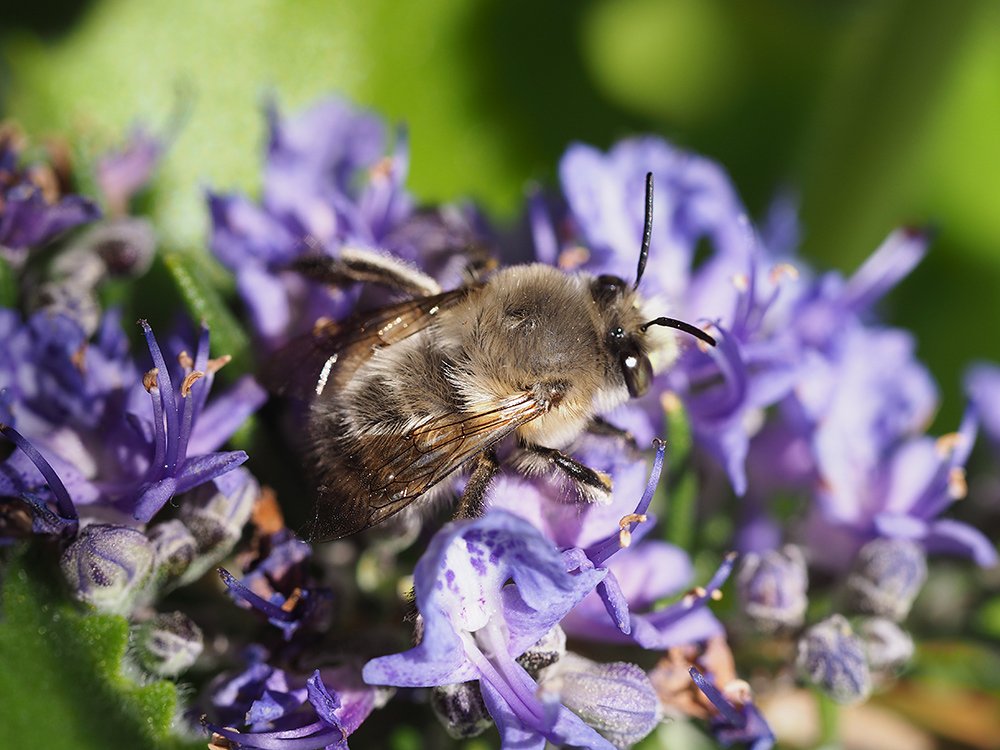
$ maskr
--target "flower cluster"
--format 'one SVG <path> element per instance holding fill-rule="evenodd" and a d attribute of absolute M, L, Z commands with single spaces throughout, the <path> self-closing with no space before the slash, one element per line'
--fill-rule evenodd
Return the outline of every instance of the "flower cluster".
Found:
<path fill-rule="evenodd" d="M 879 323 L 874 307 L 925 256 L 929 237 L 919 229 L 896 229 L 854 274 L 821 273 L 796 256 L 795 214 L 783 202 L 759 231 L 720 166 L 651 137 L 622 141 L 606 153 L 577 143 L 560 162 L 560 191 L 533 194 L 526 205 L 531 246 L 507 247 L 468 206 L 419 206 L 404 184 L 409 166 L 406 133 L 341 100 L 326 100 L 291 118 L 271 104 L 260 198 L 209 190 L 210 249 L 232 275 L 260 363 L 322 319 L 335 321 L 397 298 L 354 270 L 391 261 L 423 289 L 447 290 L 489 278 L 492 263 L 536 262 L 574 273 L 623 277 L 638 264 L 637 290 L 649 308 L 708 330 L 718 346 L 681 338 L 654 354 L 650 387 L 566 446 L 558 460 L 591 469 L 611 490 L 598 498 L 567 491 L 567 478 L 527 459 L 503 464 L 484 491 L 484 514 L 443 523 L 417 515 L 349 540 L 311 545 L 285 524 L 301 500 L 261 486 L 253 456 L 224 446 L 267 397 L 252 376 L 238 373 L 211 399 L 216 374 L 230 359 L 209 351 L 209 326 L 184 324 L 168 339 L 140 320 L 138 333 L 149 355 L 132 353 L 117 312 L 100 304 L 105 279 L 138 276 L 150 269 L 157 240 L 149 222 L 128 212 L 167 149 L 143 128 L 93 167 L 106 219 L 89 198 L 48 191 L 44 169 L 21 165 L 17 139 L 0 133 L 0 251 L 18 270 L 22 296 L 16 309 L 0 309 L 0 476 L 0 541 L 46 537 L 69 590 L 83 606 L 131 618 L 134 660 L 148 675 L 199 682 L 184 716 L 200 719 L 212 747 L 287 750 L 347 748 L 348 738 L 387 744 L 392 722 L 365 721 L 383 706 L 428 731 L 465 739 L 496 729 L 503 747 L 629 748 L 669 720 L 698 720 L 719 743 L 765 750 L 776 743 L 764 700 L 778 676 L 791 674 L 842 703 L 858 702 L 895 680 L 915 649 L 905 623 L 937 553 L 958 555 L 986 567 L 997 564 L 997 548 L 982 531 L 947 514 L 967 488 L 965 468 L 979 429 L 1000 445 L 1000 369 L 983 362 L 966 376 L 970 404 L 956 432 L 935 438 L 925 433 L 937 407 L 937 389 L 908 332 Z M 282 402 L 256 418 L 288 425 L 301 449 L 302 409 Z M 165 593 L 198 580 L 177 611 L 156 611 Z M 283 456 L 285 431 L 265 429 L 253 445 Z M 757 653 L 754 687 L 738 677 L 743 647 Z M 55 260 L 37 269 L 28 260 L 33 250 L 52 243 Z M 643 208 L 647 172 L 655 176 L 651 231 Z M 713 607 L 733 588 L 733 607 Z M 647 229 L 648 265 L 638 262 Z M 767 654 L 795 655 L 775 665 Z M 449 478 L 460 488 L 467 470 Z"/>

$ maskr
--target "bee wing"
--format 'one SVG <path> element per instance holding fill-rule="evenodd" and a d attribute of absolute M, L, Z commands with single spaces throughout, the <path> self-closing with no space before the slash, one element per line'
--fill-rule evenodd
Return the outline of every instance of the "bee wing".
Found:
<path fill-rule="evenodd" d="M 479 405 L 471 411 L 426 417 L 410 429 L 399 434 L 366 436 L 359 439 L 360 449 L 349 459 L 362 470 L 341 474 L 337 485 L 321 487 L 309 535 L 314 541 L 343 537 L 376 525 L 403 509 L 470 459 L 545 412 L 548 406 L 529 393 L 519 393 L 503 399 Z"/>
<path fill-rule="evenodd" d="M 312 330 L 295 338 L 267 358 L 260 368 L 259 379 L 274 394 L 309 400 L 321 394 L 332 377 L 344 382 L 378 349 L 402 341 L 430 325 L 438 313 L 465 299 L 478 286 L 465 286 L 439 294 L 415 298 L 374 310 L 358 313 L 341 322 L 325 320 L 317 321 Z"/>

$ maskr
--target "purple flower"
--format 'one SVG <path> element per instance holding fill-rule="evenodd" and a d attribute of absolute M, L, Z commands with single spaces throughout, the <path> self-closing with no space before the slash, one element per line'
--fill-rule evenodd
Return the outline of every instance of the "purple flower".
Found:
<path fill-rule="evenodd" d="M 326 631 L 332 591 L 318 583 L 310 573 L 312 550 L 309 544 L 296 538 L 288 529 L 282 526 L 272 533 L 258 536 L 255 545 L 256 555 L 244 562 L 245 573 L 241 581 L 223 568 L 218 571 L 229 591 L 230 597 L 241 606 L 256 610 L 264 615 L 270 624 L 281 630 L 286 640 L 290 640 L 303 625 L 315 631 Z"/>
<path fill-rule="evenodd" d="M 994 544 L 978 530 L 962 522 L 938 517 L 957 499 L 965 496 L 966 490 L 964 466 L 975 438 L 976 424 L 971 411 L 966 415 L 958 432 L 935 439 L 924 436 L 908 438 L 885 447 L 876 455 L 864 454 L 864 436 L 837 432 L 832 419 L 822 425 L 817 438 L 817 459 L 822 482 L 818 506 L 826 524 L 838 527 L 849 534 L 849 542 L 856 549 L 865 541 L 877 537 L 908 539 L 920 542 L 927 551 L 972 557 L 983 567 L 995 565 L 998 559 Z M 836 544 L 827 544 L 818 551 L 839 556 L 839 563 L 854 556 L 853 551 Z"/>
<path fill-rule="evenodd" d="M 747 695 L 743 700 L 735 702 L 728 697 L 715 685 L 714 681 L 691 666 L 689 673 L 695 683 L 715 708 L 718 713 L 711 719 L 711 728 L 718 740 L 726 747 L 736 743 L 746 743 L 751 750 L 769 750 L 774 746 L 775 738 L 767 722 Z"/>
<path fill-rule="evenodd" d="M 272 104 L 267 111 L 270 128 L 262 197 L 260 205 L 238 195 L 208 194 L 212 223 L 211 248 L 220 261 L 236 274 L 238 290 L 248 309 L 253 327 L 270 347 L 278 344 L 291 334 L 297 321 L 309 324 L 322 315 L 340 319 L 351 309 L 356 295 L 306 281 L 302 276 L 286 270 L 290 262 L 301 255 L 321 253 L 336 256 L 344 245 L 384 249 L 415 262 L 421 260 L 413 241 L 418 235 L 401 231 L 413 214 L 413 201 L 403 187 L 409 160 L 405 134 L 400 130 L 391 151 L 382 120 L 336 99 L 324 100 L 295 118 L 283 119 Z"/>
<path fill-rule="evenodd" d="M 252 645 L 246 649 L 247 667 L 242 673 L 217 677 L 211 689 L 212 714 L 217 723 L 206 726 L 240 747 L 274 750 L 288 750 L 346 746 L 346 738 L 356 730 L 374 709 L 384 703 L 385 695 L 362 682 L 358 668 L 348 665 L 314 671 L 308 679 L 268 664 L 270 655 L 262 646 Z M 236 726 L 247 725 L 247 730 L 237 731 Z"/>
<path fill-rule="evenodd" d="M 339 696 L 328 689 L 318 669 L 306 680 L 304 699 L 295 694 L 284 694 L 265 691 L 261 698 L 255 701 L 247 715 L 247 724 L 274 723 L 278 718 L 282 727 L 269 730 L 244 732 L 206 722 L 205 726 L 215 734 L 230 741 L 239 748 L 266 750 L 346 750 L 349 731 L 340 720 L 343 709 Z"/>
<path fill-rule="evenodd" d="M 348 241 L 375 247 L 412 211 L 412 201 L 402 188 L 408 169 L 409 157 L 405 131 L 397 131 L 394 151 L 388 155 L 388 139 L 385 126 L 377 116 L 359 110 L 341 100 L 329 99 L 320 102 L 293 119 L 283 120 L 272 102 L 267 112 L 270 131 L 264 180 L 264 203 L 273 213 L 291 218 L 322 245 Z"/>
<path fill-rule="evenodd" d="M 996 445 L 1000 445 L 1000 367 L 990 363 L 978 363 L 969 368 L 965 375 L 964 381 L 965 389 L 978 420 L 990 440 Z"/>
<path fill-rule="evenodd" d="M 64 231 L 100 218 L 100 210 L 92 201 L 77 195 L 60 196 L 54 177 L 43 167 L 19 168 L 20 148 L 13 130 L 6 128 L 0 131 L 0 248 L 11 261 L 20 264 L 26 257 L 26 249 L 43 245 Z"/>
<path fill-rule="evenodd" d="M 240 539 L 245 525 L 250 519 L 254 506 L 261 494 L 260 486 L 251 473 L 241 466 L 202 485 L 184 496 L 177 515 L 193 539 L 197 555 L 177 581 L 180 586 L 196 580 L 230 553 Z"/>
<path fill-rule="evenodd" d="M 569 147 L 560 164 L 561 185 L 569 209 L 570 239 L 565 249 L 536 231 L 536 245 L 541 251 L 540 259 L 566 267 L 581 267 L 596 274 L 608 273 L 624 277 L 636 266 L 643 226 L 644 175 L 653 172 L 657 185 L 654 201 L 654 220 L 649 265 L 642 286 L 647 297 L 664 296 L 675 305 L 688 290 L 697 242 L 707 236 L 719 256 L 746 257 L 748 251 L 743 208 L 724 171 L 711 161 L 675 148 L 657 138 L 642 138 L 622 141 L 605 154 L 589 146 L 578 144 Z M 583 246 L 584 253 L 572 253 L 573 243 Z M 564 238 L 556 236 L 556 243 L 562 243 Z"/>
<path fill-rule="evenodd" d="M 694 573 L 686 553 L 673 545 L 644 538 L 656 519 L 647 510 L 660 477 L 667 446 L 659 440 L 652 471 L 647 472 L 646 461 L 592 440 L 573 454 L 587 465 L 607 473 L 613 478 L 613 493 L 607 504 L 567 504 L 556 479 L 546 477 L 530 480 L 504 474 L 490 487 L 489 507 L 504 508 L 528 518 L 565 552 L 568 563 L 607 571 L 607 577 L 566 616 L 562 625 L 569 634 L 592 640 L 637 643 L 645 648 L 657 649 L 704 640 L 722 632 L 722 627 L 705 605 L 715 596 L 733 566 L 728 558 L 709 586 L 667 608 L 651 611 L 654 603 L 686 589 Z M 616 526 L 628 533 L 607 535 Z M 624 537 L 629 548 L 618 555 Z"/>
<path fill-rule="evenodd" d="M 563 557 L 529 522 L 501 510 L 494 510 L 478 520 L 448 524 L 434 538 L 415 568 L 414 583 L 417 605 L 423 620 L 422 641 L 409 651 L 368 661 L 363 672 L 364 680 L 372 685 L 433 686 L 478 680 L 488 709 L 499 729 L 505 745 L 541 747 L 546 740 L 559 744 L 611 748 L 603 738 L 560 704 L 538 699 L 536 684 L 516 659 L 553 627 L 589 591 L 605 576 L 602 570 L 576 568 L 569 572 Z"/>
<path fill-rule="evenodd" d="M 94 342 L 89 342 L 71 320 L 39 314 L 13 332 L 8 344 L 16 358 L 0 366 L 0 387 L 5 387 L 17 432 L 5 431 L 21 448 L 0 465 L 0 495 L 34 497 L 36 508 L 53 499 L 64 522 L 76 521 L 78 506 L 101 505 L 103 513 L 119 511 L 122 520 L 149 521 L 169 498 L 223 475 L 247 459 L 243 451 L 215 452 L 264 398 L 263 390 L 249 379 L 241 380 L 229 394 L 205 406 L 214 371 L 227 360 L 208 360 L 208 330 L 203 328 L 194 360 L 183 353 L 173 376 L 148 325 L 142 324 L 155 366 L 142 379 L 127 354 L 126 341 L 113 316 L 106 316 Z"/>
<path fill-rule="evenodd" d="M 788 316 L 791 329 L 807 348 L 823 353 L 828 353 L 837 347 L 843 333 L 858 327 L 877 302 L 916 267 L 928 251 L 929 236 L 925 231 L 909 228 L 893 231 L 886 239 L 850 278 L 846 280 L 837 272 L 829 272 L 803 285 Z"/>

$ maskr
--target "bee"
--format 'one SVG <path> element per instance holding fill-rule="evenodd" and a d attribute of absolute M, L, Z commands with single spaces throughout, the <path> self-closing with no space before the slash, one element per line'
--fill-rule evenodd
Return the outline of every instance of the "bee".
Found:
<path fill-rule="evenodd" d="M 500 268 L 483 280 L 443 292 L 435 280 L 383 254 L 346 248 L 338 258 L 308 257 L 295 264 L 304 275 L 329 284 L 359 281 L 379 284 L 410 294 L 407 300 L 353 316 L 340 323 L 321 320 L 296 345 L 308 347 L 316 367 L 310 416 L 308 460 L 317 478 L 318 495 L 309 533 L 313 540 L 340 538 L 382 523 L 416 502 L 423 507 L 449 491 L 446 480 L 465 471 L 469 475 L 454 515 L 470 518 L 482 514 L 485 492 L 500 468 L 497 446 L 512 442 L 522 471 L 560 471 L 585 500 L 605 499 L 611 490 L 610 477 L 581 463 L 565 452 L 585 431 L 627 436 L 600 416 L 647 391 L 654 374 L 653 359 L 667 364 L 676 354 L 676 342 L 657 326 L 678 329 L 714 346 L 714 338 L 693 325 L 669 317 L 651 317 L 638 288 L 648 257 L 652 225 L 653 179 L 646 176 L 645 219 L 636 277 L 631 285 L 618 276 L 570 273 L 539 263 Z M 274 364 L 287 368 L 288 357 L 279 353 Z"/>

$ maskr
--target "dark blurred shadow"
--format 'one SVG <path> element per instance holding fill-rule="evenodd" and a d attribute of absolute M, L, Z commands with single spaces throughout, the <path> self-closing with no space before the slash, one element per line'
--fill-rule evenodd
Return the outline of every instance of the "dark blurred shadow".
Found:
<path fill-rule="evenodd" d="M 66 33 L 78 23 L 93 4 L 93 0 L 34 0 L 34 2 L 24 2 L 17 0 L 9 0 L 0 6 L 0 30 L 5 34 L 22 30 L 30 32 L 47 39 L 55 38 Z"/>
<path fill-rule="evenodd" d="M 46 41 L 55 40 L 69 32 L 78 24 L 93 5 L 95 0 L 34 0 L 34 2 L 24 2 L 20 0 L 8 0 L 0 4 L 0 119 L 4 116 L 7 110 L 7 99 L 11 83 L 9 66 L 6 54 L 5 43 L 8 38 L 24 33 L 35 36 Z"/>
<path fill-rule="evenodd" d="M 581 22 L 592 2 L 540 3 L 529 0 L 482 2 L 473 14 L 465 37 L 467 42 L 466 59 L 475 61 L 472 73 L 478 79 L 471 94 L 476 109 L 490 114 L 507 141 L 511 141 L 531 168 L 531 176 L 550 182 L 560 156 L 571 141 L 580 139 L 605 148 L 615 139 L 631 133 L 651 129 L 651 124 L 626 112 L 597 92 L 588 77 L 578 44 Z"/>
<path fill-rule="evenodd" d="M 984 258 L 977 257 L 974 249 L 961 246 L 957 240 L 944 234 L 933 242 L 926 259 L 893 292 L 889 300 L 891 307 L 890 322 L 901 324 L 916 332 L 918 340 L 918 358 L 928 363 L 940 389 L 941 407 L 931 431 L 941 433 L 956 430 L 966 405 L 961 378 L 971 360 L 1000 361 L 1000 337 L 995 336 L 996 322 L 1000 317 L 1000 302 L 996 293 L 1000 286 L 1000 267 Z"/>

